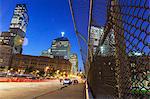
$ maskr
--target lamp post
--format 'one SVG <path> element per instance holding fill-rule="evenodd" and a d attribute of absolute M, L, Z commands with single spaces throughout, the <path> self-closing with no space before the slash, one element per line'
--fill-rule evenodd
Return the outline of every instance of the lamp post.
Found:
<path fill-rule="evenodd" d="M 45 72 L 45 77 L 47 74 L 48 69 L 49 71 L 49 67 L 48 66 L 44 68 L 46 69 L 44 70 Z"/>

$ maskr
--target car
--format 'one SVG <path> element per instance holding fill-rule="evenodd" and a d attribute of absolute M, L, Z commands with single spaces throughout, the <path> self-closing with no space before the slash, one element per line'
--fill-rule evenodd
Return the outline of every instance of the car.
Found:
<path fill-rule="evenodd" d="M 63 80 L 63 85 L 68 85 L 72 84 L 72 81 L 69 79 L 67 78 Z"/>

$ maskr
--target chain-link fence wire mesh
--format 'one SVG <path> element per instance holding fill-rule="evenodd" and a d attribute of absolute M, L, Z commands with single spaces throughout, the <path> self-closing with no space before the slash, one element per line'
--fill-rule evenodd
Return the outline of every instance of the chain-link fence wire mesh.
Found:
<path fill-rule="evenodd" d="M 105 27 L 110 27 L 106 29 L 112 29 L 114 30 L 115 42 L 115 47 L 116 53 L 115 51 L 116 67 L 116 77 L 118 85 L 118 93 L 120 98 L 147 98 L 150 93 L 149 87 L 150 81 L 150 65 L 149 61 L 150 49 L 149 43 L 150 43 L 149 33 L 150 25 L 150 19 L 149 21 L 150 15 L 149 10 L 148 0 L 111 0 L 109 4 L 108 5 L 108 12 L 109 14 L 107 22 L 110 23 Z"/>
<path fill-rule="evenodd" d="M 150 43 L 150 15 L 149 0 L 89 0 L 87 5 L 85 0 L 81 1 L 79 0 L 80 3 L 76 4 L 76 10 L 72 6 L 73 12 L 80 12 L 80 8 L 77 8 L 79 4 L 82 9 L 90 6 L 89 1 L 92 1 L 92 7 L 91 22 L 90 26 L 100 27 L 104 27 L 104 32 L 103 39 L 99 42 L 99 46 L 96 52 L 95 59 L 91 62 L 90 67 L 88 74 L 88 80 L 89 86 L 92 90 L 93 94 L 96 98 L 104 97 L 109 98 L 140 99 L 145 99 L 149 98 L 150 94 Z M 89 36 L 87 32 L 88 28 L 87 24 L 89 23 L 87 18 L 81 19 L 88 21 L 83 24 L 79 19 L 80 14 L 73 17 L 75 18 L 74 23 L 78 26 L 77 31 L 81 29 L 87 30 L 79 33 Z M 114 51 L 111 50 L 104 55 L 101 48 L 105 45 L 109 44 Z M 112 40 L 107 36 L 113 33 L 114 37 L 114 44 L 105 42 Z M 82 47 L 82 52 L 84 52 L 84 48 L 89 47 L 87 43 L 86 47 Z M 89 12 L 90 9 L 86 9 L 85 12 Z M 84 58 L 85 63 L 88 56 Z M 69 0 L 72 1 L 78 1 L 78 0 Z M 79 41 L 82 46 L 83 43 Z M 82 25 L 85 26 L 86 27 L 82 27 Z M 82 13 L 81 15 L 83 15 L 83 11 Z"/>

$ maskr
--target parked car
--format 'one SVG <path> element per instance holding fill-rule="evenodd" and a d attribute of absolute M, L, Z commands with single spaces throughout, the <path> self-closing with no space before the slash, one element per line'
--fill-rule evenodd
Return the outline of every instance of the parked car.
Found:
<path fill-rule="evenodd" d="M 69 79 L 67 78 L 63 80 L 63 85 L 68 85 L 72 84 L 72 81 Z"/>

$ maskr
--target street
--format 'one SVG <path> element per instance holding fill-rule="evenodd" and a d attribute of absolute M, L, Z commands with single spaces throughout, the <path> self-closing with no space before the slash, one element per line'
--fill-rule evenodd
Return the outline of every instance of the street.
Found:
<path fill-rule="evenodd" d="M 53 80 L 55 81 L 45 82 L 23 82 L 19 83 L 21 82 L 0 83 L 0 99 L 85 99 L 83 98 L 84 96 L 84 84 L 72 85 L 66 87 L 61 84 L 60 84 L 58 80 Z"/>
<path fill-rule="evenodd" d="M 78 84 L 76 85 L 71 85 L 58 90 L 49 92 L 40 96 L 39 96 L 34 99 L 84 99 L 84 84 Z"/>

